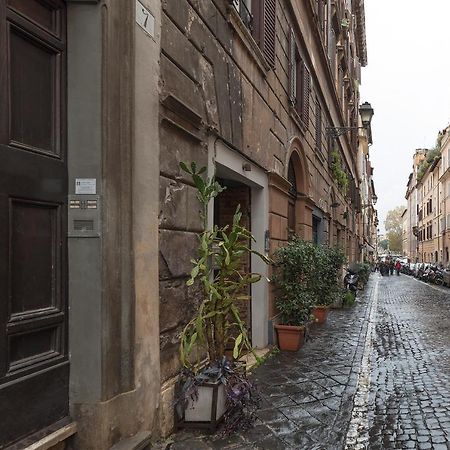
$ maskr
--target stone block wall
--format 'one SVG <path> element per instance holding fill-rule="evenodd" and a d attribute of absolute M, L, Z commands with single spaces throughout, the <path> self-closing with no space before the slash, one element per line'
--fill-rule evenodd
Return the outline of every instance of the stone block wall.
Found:
<path fill-rule="evenodd" d="M 161 354 L 163 382 L 175 375 L 178 369 L 178 337 L 183 325 L 198 305 L 195 294 L 185 287 L 185 283 L 191 266 L 190 259 L 196 255 L 196 233 L 201 230 L 198 205 L 192 184 L 179 169 L 179 161 L 196 161 L 199 166 L 208 164 L 208 155 L 214 152 L 207 144 L 214 139 L 219 139 L 264 170 L 286 179 L 292 140 L 297 139 L 298 150 L 302 155 L 302 175 L 306 189 L 298 203 L 299 233 L 308 240 L 312 237 L 312 212 L 314 208 L 329 218 L 332 186 L 335 192 L 335 199 L 343 205 L 349 204 L 337 187 L 329 173 L 328 160 L 328 145 L 325 130 L 326 124 L 344 122 L 335 83 L 332 79 L 325 51 L 318 37 L 316 20 L 310 2 L 277 1 L 275 68 L 271 71 L 248 30 L 228 0 L 167 0 L 163 2 L 162 21 L 161 84 L 160 228 Z M 309 122 L 304 126 L 294 112 L 289 99 L 289 36 L 292 29 L 296 33 L 300 54 L 312 74 L 309 98 Z M 287 240 L 287 185 L 270 188 L 270 233 L 272 250 Z M 342 215 L 337 214 L 330 235 L 336 235 L 336 226 L 346 227 Z M 343 149 L 350 171 L 354 171 L 350 149 Z M 321 122 L 316 121 L 317 103 L 321 112 Z M 322 130 L 316 134 L 317 122 Z"/>

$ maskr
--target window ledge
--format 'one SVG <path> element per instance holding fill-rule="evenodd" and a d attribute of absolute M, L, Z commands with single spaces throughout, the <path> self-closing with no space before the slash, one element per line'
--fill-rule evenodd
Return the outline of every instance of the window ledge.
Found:
<path fill-rule="evenodd" d="M 291 117 L 300 129 L 303 134 L 305 134 L 307 130 L 307 127 L 305 123 L 304 123 L 295 107 L 291 104 L 290 104 L 289 108 L 289 112 Z"/>
<path fill-rule="evenodd" d="M 318 160 L 322 162 L 321 163 L 325 165 L 327 161 L 327 159 L 324 154 L 322 150 L 322 149 L 317 146 L 315 146 L 315 155 Z"/>
<path fill-rule="evenodd" d="M 241 18 L 235 8 L 231 5 L 229 5 L 228 10 L 229 12 L 228 17 L 228 21 L 234 29 L 240 39 L 243 43 L 265 77 L 271 69 L 268 63 L 267 63 L 261 50 L 254 39 L 251 33 L 247 27 L 243 22 Z"/>

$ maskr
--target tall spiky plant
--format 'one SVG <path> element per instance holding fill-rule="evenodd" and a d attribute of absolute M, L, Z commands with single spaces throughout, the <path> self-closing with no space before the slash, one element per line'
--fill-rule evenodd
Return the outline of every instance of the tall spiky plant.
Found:
<path fill-rule="evenodd" d="M 198 168 L 193 161 L 189 166 L 185 163 L 180 163 L 181 169 L 190 175 L 197 189 L 197 197 L 201 204 L 204 230 L 199 236 L 198 258 L 191 260 L 193 266 L 187 285 L 193 285 L 197 280 L 201 283 L 203 295 L 195 317 L 187 323 L 181 335 L 180 356 L 183 366 L 196 372 L 200 367 L 200 362 L 206 351 L 210 365 L 220 361 L 224 356 L 227 343 L 233 342 L 233 358 L 238 359 L 243 351 L 252 349 L 248 336 L 246 324 L 241 318 L 238 303 L 250 299 L 247 295 L 242 294 L 245 288 L 261 279 L 261 275 L 243 271 L 243 257 L 251 253 L 256 254 L 268 264 L 269 258 L 251 249 L 251 242 L 255 240 L 251 233 L 240 224 L 242 216 L 239 205 L 237 208 L 230 226 L 208 228 L 207 213 L 209 202 L 225 189 L 216 180 L 205 176 L 206 167 Z M 194 351 L 196 358 L 191 356 Z"/>

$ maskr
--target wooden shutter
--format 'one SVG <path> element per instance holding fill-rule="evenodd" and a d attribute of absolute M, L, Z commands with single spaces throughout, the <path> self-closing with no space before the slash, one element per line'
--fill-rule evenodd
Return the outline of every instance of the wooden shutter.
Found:
<path fill-rule="evenodd" d="M 275 68 L 275 54 L 276 32 L 276 0 L 263 0 L 264 29 L 264 33 L 263 46 L 262 50 L 267 62 L 271 68 Z"/>
<path fill-rule="evenodd" d="M 296 70 L 297 68 L 297 60 L 296 56 L 297 52 L 297 48 L 296 44 L 295 37 L 293 30 L 291 29 L 289 33 L 289 44 L 288 42 L 289 48 L 289 96 L 291 104 L 294 105 L 296 104 L 296 100 L 297 74 Z"/>
<path fill-rule="evenodd" d="M 336 69 L 336 35 L 333 29 L 331 29 L 330 32 L 329 56 L 330 64 L 333 76 L 335 77 Z"/>
<path fill-rule="evenodd" d="M 289 94 L 291 103 L 296 109 L 303 123 L 308 127 L 309 121 L 309 107 L 310 109 L 309 99 L 311 80 L 311 75 L 304 62 L 300 57 L 293 30 L 291 28 L 289 36 Z"/>
<path fill-rule="evenodd" d="M 253 0 L 251 8 L 252 16 L 252 28 L 251 26 L 252 35 L 262 52 L 267 62 L 272 69 L 275 67 L 275 62 L 276 22 L 276 0 Z"/>
<path fill-rule="evenodd" d="M 254 39 L 258 45 L 258 47 L 262 49 L 263 35 L 263 2 L 259 1 L 253 1 L 251 5 L 252 21 L 252 25 L 251 29 L 252 35 Z"/>
<path fill-rule="evenodd" d="M 295 87 L 296 91 L 295 106 L 298 113 L 301 119 L 303 120 L 303 112 L 302 108 L 303 104 L 303 84 L 304 70 L 304 66 L 303 62 L 300 57 L 298 51 L 296 52 L 295 77 Z"/>
<path fill-rule="evenodd" d="M 320 103 L 318 99 L 316 99 L 316 104 L 315 108 L 316 112 L 315 121 L 316 126 L 315 133 L 316 149 L 319 151 L 323 150 L 322 149 L 322 115 Z"/>
<path fill-rule="evenodd" d="M 307 127 L 309 124 L 309 111 L 310 107 L 309 98 L 310 92 L 311 76 L 309 71 L 303 61 L 301 65 L 303 74 L 302 81 L 302 92 L 301 90 L 302 98 L 302 102 L 301 117 L 303 122 Z"/>

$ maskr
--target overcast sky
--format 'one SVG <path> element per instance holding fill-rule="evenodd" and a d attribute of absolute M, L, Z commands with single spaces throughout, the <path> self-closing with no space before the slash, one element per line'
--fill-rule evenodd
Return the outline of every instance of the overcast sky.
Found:
<path fill-rule="evenodd" d="M 412 158 L 415 148 L 431 148 L 435 143 L 438 132 L 450 123 L 450 0 L 365 0 L 366 23 L 368 54 L 368 66 L 362 71 L 361 102 L 370 101 L 375 112 L 372 122 L 373 144 L 370 148 L 370 155 L 374 171 L 374 180 L 378 198 L 377 206 L 380 222 L 380 231 L 384 232 L 384 221 L 388 210 L 400 205 L 406 205 L 405 195 L 407 179 L 412 169 Z"/>

